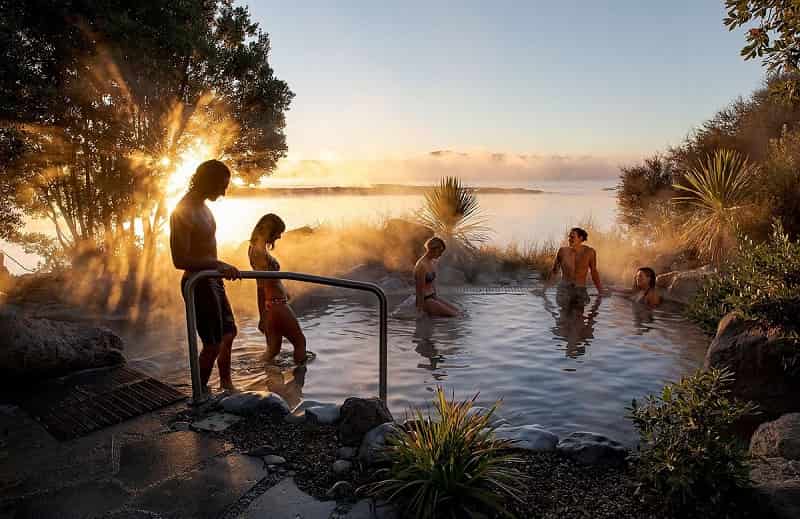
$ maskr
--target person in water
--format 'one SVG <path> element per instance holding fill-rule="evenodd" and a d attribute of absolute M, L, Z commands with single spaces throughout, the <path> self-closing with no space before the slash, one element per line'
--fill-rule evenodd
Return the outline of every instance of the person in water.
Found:
<path fill-rule="evenodd" d="M 597 255 L 594 249 L 584 244 L 588 237 L 588 233 L 582 228 L 576 227 L 571 229 L 568 235 L 568 246 L 559 248 L 550 273 L 550 280 L 561 271 L 561 282 L 558 288 L 557 300 L 562 304 L 580 303 L 585 304 L 590 300 L 586 288 L 586 281 L 587 275 L 590 271 L 593 282 L 599 293 L 603 293 L 603 287 L 597 267 Z"/>
<path fill-rule="evenodd" d="M 658 306 L 662 299 L 656 287 L 656 273 L 652 268 L 646 267 L 642 267 L 638 269 L 634 278 L 633 293 L 632 295 L 635 301 L 646 305 L 652 307 Z"/>
<path fill-rule="evenodd" d="M 178 203 L 170 216 L 170 248 L 174 266 L 184 271 L 181 283 L 182 294 L 186 282 L 192 273 L 204 270 L 216 270 L 227 279 L 236 279 L 240 276 L 238 268 L 218 260 L 215 235 L 216 225 L 213 215 L 205 204 L 206 199 L 213 201 L 225 194 L 230 181 L 231 172 L 224 163 L 216 160 L 209 160 L 199 165 L 191 179 L 187 193 Z M 221 279 L 206 278 L 197 283 L 194 294 L 198 333 L 203 345 L 199 357 L 200 376 L 203 389 L 208 392 L 207 385 L 215 360 L 218 366 L 221 388 L 231 390 L 235 389 L 231 376 L 231 355 L 232 343 L 237 333 L 235 319 Z"/>
<path fill-rule="evenodd" d="M 283 338 L 285 337 L 293 344 L 293 359 L 297 365 L 306 362 L 306 340 L 294 312 L 288 303 L 288 295 L 280 279 L 267 280 L 260 278 L 257 282 L 257 298 L 260 317 L 259 330 L 266 335 L 267 349 L 267 360 L 272 361 L 280 352 Z M 271 213 L 263 216 L 252 231 L 248 255 L 251 266 L 254 270 L 271 271 L 278 271 L 282 268 L 278 262 L 269 252 L 285 230 L 285 224 L 279 216 Z"/>
<path fill-rule="evenodd" d="M 433 237 L 425 242 L 426 253 L 416 262 L 414 270 L 416 293 L 416 307 L 418 316 L 424 312 L 431 316 L 442 316 L 451 317 L 458 316 L 460 312 L 458 308 L 437 295 L 435 284 L 438 260 L 444 252 L 446 247 L 444 241 L 437 237 Z"/>

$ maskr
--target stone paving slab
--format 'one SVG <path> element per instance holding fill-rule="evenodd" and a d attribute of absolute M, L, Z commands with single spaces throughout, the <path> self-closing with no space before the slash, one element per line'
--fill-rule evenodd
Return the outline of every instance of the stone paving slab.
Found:
<path fill-rule="evenodd" d="M 150 487 L 128 504 L 131 509 L 151 512 L 175 519 L 215 519 L 266 475 L 261 459 L 236 454 L 210 460 L 202 469 L 194 470 Z"/>
<path fill-rule="evenodd" d="M 127 489 L 140 490 L 193 468 L 204 461 L 220 454 L 231 448 L 230 444 L 191 431 L 179 431 L 123 445 L 120 449 L 119 458 L 119 470 L 115 476 Z"/>
<path fill-rule="evenodd" d="M 129 498 L 129 493 L 116 482 L 108 481 L 101 482 L 89 481 L 76 486 L 62 488 L 53 492 L 42 495 L 32 496 L 16 506 L 14 519 L 34 519 L 49 518 L 70 519 L 81 519 L 99 516 L 109 511 L 120 508 Z"/>
<path fill-rule="evenodd" d="M 214 413 L 199 421 L 193 423 L 192 428 L 196 430 L 203 431 L 217 432 L 225 430 L 235 423 L 241 420 L 243 417 L 228 413 Z"/>
<path fill-rule="evenodd" d="M 395 519 L 398 517 L 394 507 L 383 504 L 377 506 L 372 499 L 362 499 L 353 506 L 346 515 L 342 516 L 342 519 Z"/>
<path fill-rule="evenodd" d="M 240 515 L 240 519 L 328 519 L 336 507 L 336 501 L 319 501 L 298 488 L 293 479 L 286 478 L 268 490 L 258 498 L 252 502 L 245 512 Z"/>

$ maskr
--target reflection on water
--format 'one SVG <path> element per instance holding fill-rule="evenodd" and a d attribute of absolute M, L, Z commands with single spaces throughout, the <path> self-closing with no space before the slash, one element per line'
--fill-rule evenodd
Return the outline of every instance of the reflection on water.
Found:
<path fill-rule="evenodd" d="M 270 363 L 265 368 L 265 384 L 267 389 L 278 394 L 285 399 L 291 409 L 299 405 L 303 399 L 302 391 L 308 366 L 302 366 L 284 367 Z"/>
<path fill-rule="evenodd" d="M 556 294 L 556 306 L 551 302 L 549 297 L 546 293 L 542 294 L 544 308 L 554 317 L 555 324 L 551 329 L 558 344 L 563 343 L 566 356 L 575 359 L 582 356 L 586 353 L 586 348 L 594 337 L 594 327 L 598 314 L 602 298 L 598 295 L 591 301 L 585 289 L 577 289 L 572 287 L 558 286 Z M 590 302 L 589 309 L 585 314 L 586 307 Z M 563 369 L 574 371 L 573 367 Z"/>
<path fill-rule="evenodd" d="M 709 339 L 670 308 L 648 309 L 617 295 L 598 298 L 591 288 L 587 302 L 560 304 L 556 288 L 539 294 L 454 294 L 447 296 L 466 310 L 463 319 L 389 320 L 388 396 L 390 409 L 400 418 L 410 405 L 427 405 L 437 384 L 465 399 L 480 391 L 479 405 L 488 405 L 502 398 L 501 416 L 514 423 L 540 424 L 562 435 L 576 430 L 593 430 L 632 443 L 636 435 L 624 416 L 630 400 L 658 391 L 662 385 L 700 367 Z M 233 346 L 233 371 L 235 384 L 244 389 L 268 389 L 279 393 L 293 406 L 305 399 L 339 402 L 352 395 L 375 395 L 378 391 L 378 314 L 372 303 L 357 298 L 333 297 L 299 316 L 311 350 L 318 356 L 303 369 L 291 365 L 291 345 L 286 342 L 277 366 L 266 365 L 264 336 L 258 331 L 255 304 L 250 315 L 237 315 L 240 332 Z M 177 383 L 189 383 L 183 323 L 175 323 L 174 328 L 154 331 L 130 353 L 134 365 Z"/>

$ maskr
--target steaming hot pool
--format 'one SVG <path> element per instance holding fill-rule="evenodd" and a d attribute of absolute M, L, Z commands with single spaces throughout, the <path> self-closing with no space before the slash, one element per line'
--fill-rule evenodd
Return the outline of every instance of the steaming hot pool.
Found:
<path fill-rule="evenodd" d="M 584 307 L 562 308 L 556 301 L 555 288 L 536 295 L 529 288 L 503 294 L 443 293 L 466 311 L 461 319 L 389 319 L 388 399 L 393 415 L 402 417 L 409 406 L 429 403 L 437 384 L 465 399 L 479 392 L 478 404 L 489 407 L 495 400 L 503 399 L 499 415 L 513 424 L 538 424 L 562 435 L 581 429 L 605 434 L 630 445 L 636 441 L 635 432 L 625 416 L 630 400 L 658 391 L 665 382 L 675 380 L 701 366 L 709 338 L 672 308 L 647 309 L 619 295 L 599 296 L 590 288 L 591 301 Z M 372 396 L 378 393 L 378 303 L 366 296 L 351 296 L 345 291 L 335 291 L 298 314 L 311 350 L 318 356 L 303 369 L 290 365 L 291 347 L 286 340 L 277 366 L 264 362 L 265 340 L 257 328 L 257 316 L 237 311 L 239 331 L 233 350 L 233 382 L 242 389 L 270 390 L 281 394 L 292 407 L 305 399 L 340 403 L 348 396 Z M 177 384 L 190 384 L 184 323 L 175 323 L 175 327 L 156 331 L 157 337 L 129 341 L 132 366 Z M 389 312 L 405 298 L 401 295 L 390 297 Z M 218 386 L 215 368 L 211 385 Z"/>

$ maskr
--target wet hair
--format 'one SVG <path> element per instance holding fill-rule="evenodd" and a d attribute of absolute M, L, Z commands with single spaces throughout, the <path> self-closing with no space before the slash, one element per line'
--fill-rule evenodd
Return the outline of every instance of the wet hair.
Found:
<path fill-rule="evenodd" d="M 440 238 L 435 236 L 430 238 L 426 241 L 424 245 L 426 250 L 431 250 L 431 248 L 440 248 L 443 252 L 446 248 L 445 241 Z"/>
<path fill-rule="evenodd" d="M 649 289 L 655 288 L 656 284 L 656 273 L 652 268 L 648 267 L 640 267 L 637 271 L 637 273 L 641 271 L 646 274 L 649 278 Z"/>
<path fill-rule="evenodd" d="M 285 224 L 281 218 L 275 214 L 270 213 L 261 217 L 251 233 L 250 243 L 254 246 L 257 241 L 263 241 L 268 244 L 270 248 L 274 248 L 274 240 L 271 242 L 268 241 L 275 235 L 284 232 L 286 227 Z"/>
<path fill-rule="evenodd" d="M 570 231 L 570 232 L 574 232 L 584 241 L 588 240 L 588 235 L 587 231 L 579 227 L 573 227 Z"/>
<path fill-rule="evenodd" d="M 189 191 L 195 192 L 203 194 L 210 193 L 213 188 L 218 186 L 223 179 L 228 180 L 231 176 L 230 169 L 221 161 L 212 159 L 204 162 L 199 165 L 190 180 L 189 185 Z"/>

